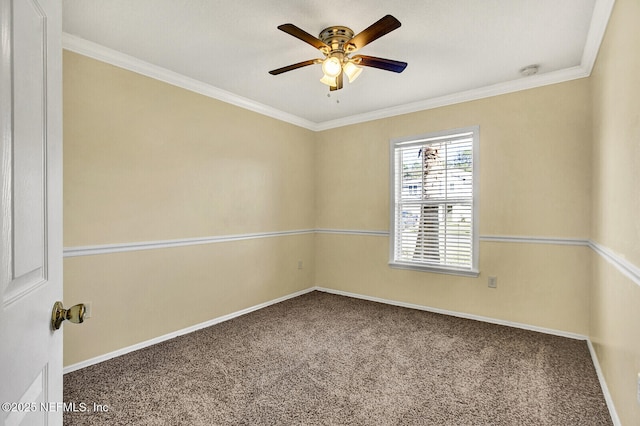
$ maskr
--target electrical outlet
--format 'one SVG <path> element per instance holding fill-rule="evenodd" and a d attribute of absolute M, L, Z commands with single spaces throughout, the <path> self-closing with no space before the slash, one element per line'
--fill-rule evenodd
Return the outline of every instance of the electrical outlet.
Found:
<path fill-rule="evenodd" d="M 84 319 L 86 319 L 91 318 L 92 312 L 92 302 L 85 302 L 84 304 L 85 308 Z"/>
<path fill-rule="evenodd" d="M 488 279 L 488 287 L 491 288 L 497 288 L 497 277 L 495 276 L 489 276 Z"/>
<path fill-rule="evenodd" d="M 303 261 L 299 260 L 298 263 L 298 267 L 296 267 L 300 270 L 303 269 Z"/>

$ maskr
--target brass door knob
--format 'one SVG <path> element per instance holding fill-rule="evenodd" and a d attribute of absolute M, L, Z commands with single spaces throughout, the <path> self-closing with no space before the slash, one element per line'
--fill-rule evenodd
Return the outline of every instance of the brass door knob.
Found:
<path fill-rule="evenodd" d="M 84 304 L 78 304 L 73 306 L 69 309 L 64 309 L 62 302 L 58 301 L 54 304 L 52 313 L 51 324 L 53 329 L 55 330 L 59 329 L 61 325 L 64 320 L 68 320 L 74 323 L 81 323 L 84 321 L 84 317 L 86 309 Z"/>

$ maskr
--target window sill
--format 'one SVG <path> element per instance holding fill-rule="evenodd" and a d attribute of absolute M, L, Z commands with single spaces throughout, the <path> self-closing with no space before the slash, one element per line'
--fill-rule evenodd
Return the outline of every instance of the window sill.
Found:
<path fill-rule="evenodd" d="M 389 262 L 389 266 L 394 269 L 415 270 L 417 271 L 434 273 L 472 277 L 478 277 L 480 272 L 477 270 L 455 269 L 451 268 L 437 267 L 415 264 L 411 263 L 393 262 Z"/>

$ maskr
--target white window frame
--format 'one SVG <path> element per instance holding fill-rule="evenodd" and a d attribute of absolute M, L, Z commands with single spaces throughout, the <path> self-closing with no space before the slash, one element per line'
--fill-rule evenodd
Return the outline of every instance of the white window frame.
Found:
<path fill-rule="evenodd" d="M 479 259 L 479 198 L 479 125 L 470 127 L 454 129 L 408 137 L 394 139 L 390 140 L 390 233 L 389 266 L 396 268 L 477 277 L 479 273 L 478 263 Z M 397 171 L 396 153 L 399 149 L 412 146 L 427 145 L 431 143 L 439 143 L 447 139 L 457 137 L 462 134 L 472 134 L 472 195 L 471 258 L 471 264 L 468 268 L 455 265 L 428 263 L 423 261 L 400 259 L 396 257 L 396 248 L 401 241 L 397 224 L 402 220 L 402 210 L 399 203 L 401 189 L 398 182 L 402 182 L 402 167 Z"/>

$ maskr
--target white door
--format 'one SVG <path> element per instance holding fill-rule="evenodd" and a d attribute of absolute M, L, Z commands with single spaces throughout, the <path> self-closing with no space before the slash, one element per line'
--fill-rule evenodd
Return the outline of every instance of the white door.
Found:
<path fill-rule="evenodd" d="M 0 0 L 0 169 L 1 188 L 0 267 L 0 416 L 0 425 L 55 425 L 62 423 L 62 330 L 52 331 L 51 312 L 55 302 L 62 299 L 62 184 L 61 7 L 60 0 Z"/>

